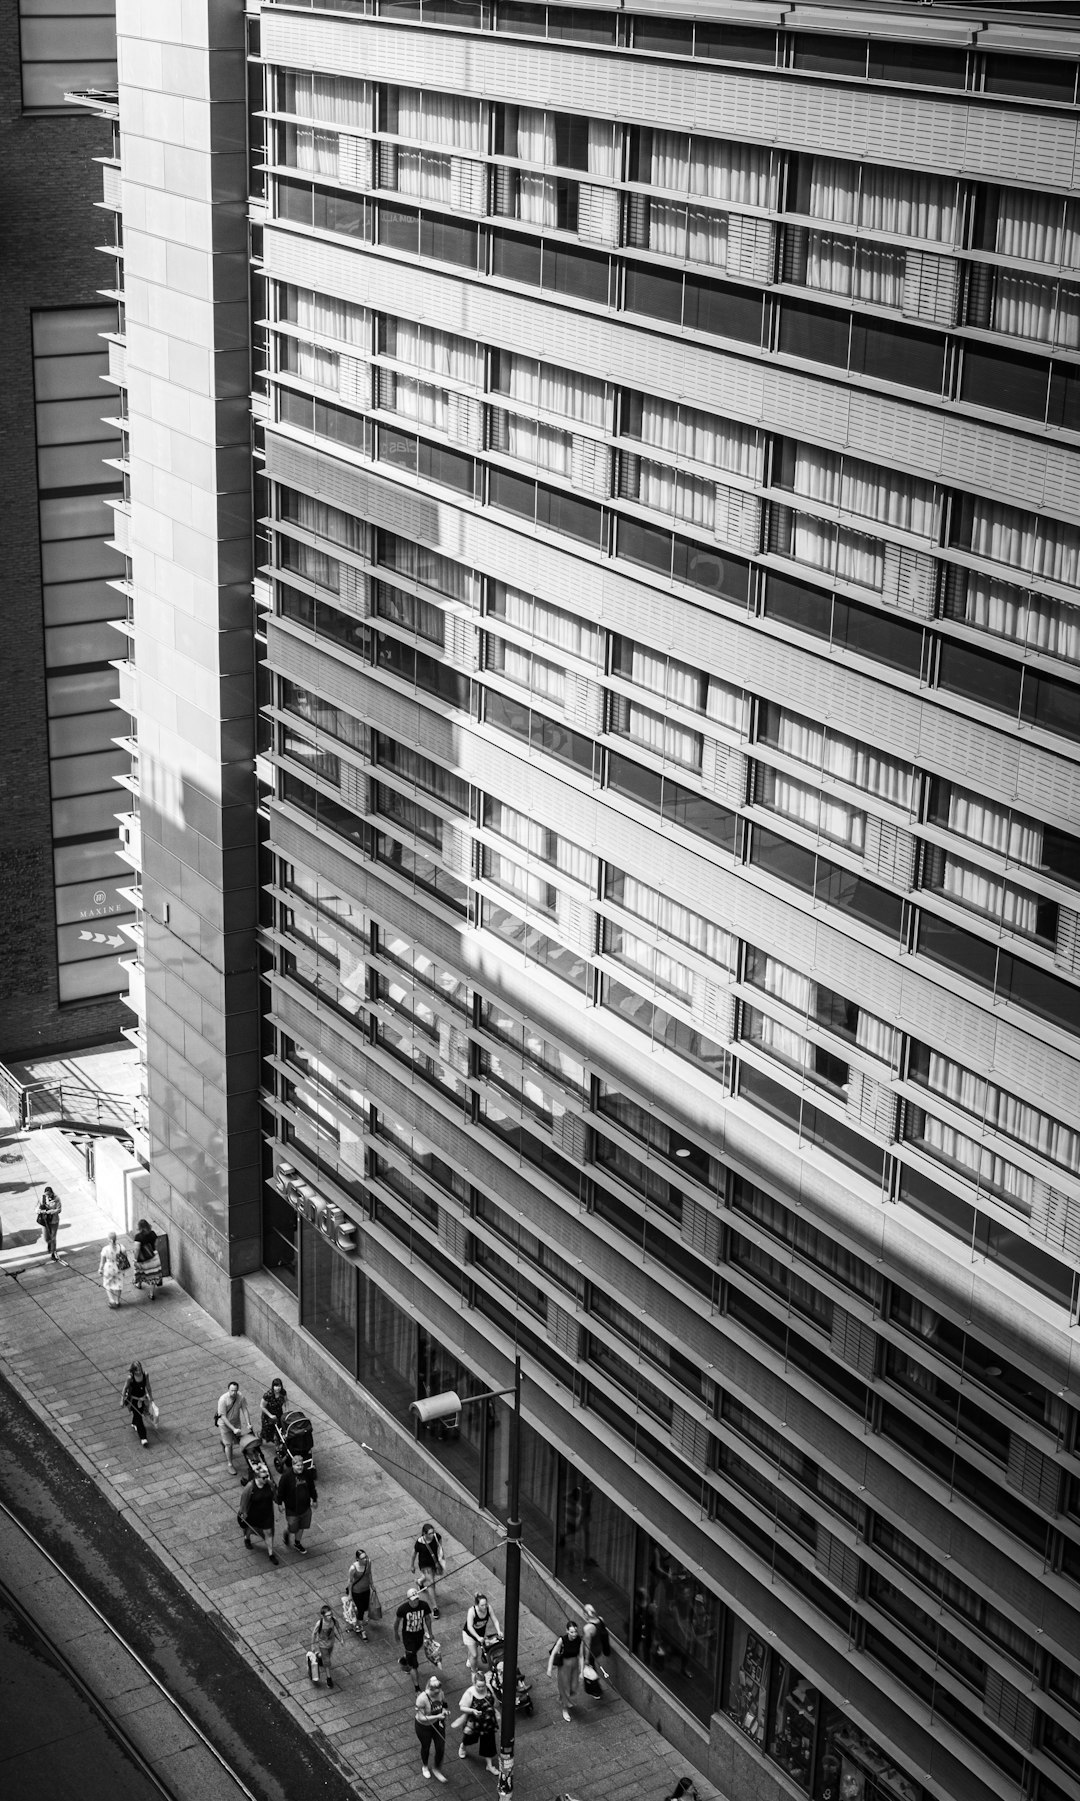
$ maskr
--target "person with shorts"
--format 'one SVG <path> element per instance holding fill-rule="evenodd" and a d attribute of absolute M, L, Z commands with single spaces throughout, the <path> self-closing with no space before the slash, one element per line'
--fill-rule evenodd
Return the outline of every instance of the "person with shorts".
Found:
<path fill-rule="evenodd" d="M 441 1536 L 432 1522 L 425 1522 L 414 1544 L 410 1571 L 418 1574 L 420 1585 L 430 1593 L 434 1619 L 439 1619 L 440 1613 L 438 1603 L 437 1580 L 445 1571 Z"/>
<path fill-rule="evenodd" d="M 415 1705 L 415 1729 L 420 1747 L 422 1776 L 429 1781 L 433 1775 L 437 1781 L 445 1783 L 446 1778 L 442 1770 L 445 1750 L 445 1729 L 449 1711 L 438 1675 L 432 1676 L 423 1689 L 418 1690 Z"/>
<path fill-rule="evenodd" d="M 278 1487 L 278 1502 L 284 1509 L 286 1517 L 285 1545 L 292 1544 L 298 1554 L 307 1556 L 307 1548 L 303 1542 L 303 1534 L 311 1525 L 313 1507 L 319 1504 L 313 1471 L 305 1467 L 303 1456 L 293 1455 L 281 1478 Z"/>

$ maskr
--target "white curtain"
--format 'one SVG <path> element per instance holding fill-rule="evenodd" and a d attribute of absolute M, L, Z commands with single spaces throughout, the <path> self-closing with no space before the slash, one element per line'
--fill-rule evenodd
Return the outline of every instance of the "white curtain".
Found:
<path fill-rule="evenodd" d="M 396 122 L 388 122 L 389 129 L 404 137 L 461 150 L 481 152 L 485 149 L 482 105 L 479 100 L 463 96 L 437 94 L 428 90 L 401 87 L 396 90 Z"/>
<path fill-rule="evenodd" d="M 290 339 L 286 341 L 286 366 L 303 379 L 315 385 L 337 391 L 339 383 L 339 366 L 337 353 L 327 350 L 320 346 Z"/>
<path fill-rule="evenodd" d="M 607 425 L 606 391 L 604 381 L 542 362 L 539 377 L 539 405 L 542 409 L 560 414 L 568 418 L 600 428 Z"/>
<path fill-rule="evenodd" d="M 998 275 L 995 285 L 991 324 L 993 329 L 1011 335 L 1047 343 L 1054 341 L 1056 283 L 1023 276 L 1003 269 Z"/>
<path fill-rule="evenodd" d="M 394 412 L 417 423 L 445 432 L 448 427 L 448 398 L 446 390 L 396 374 L 393 378 L 394 390 Z"/>
<path fill-rule="evenodd" d="M 690 166 L 690 140 L 686 134 L 654 130 L 651 137 L 650 185 L 654 188 L 664 189 L 681 194 L 687 192 L 689 186 Z"/>
<path fill-rule="evenodd" d="M 706 138 L 694 138 L 691 143 L 689 162 L 689 190 L 693 194 L 746 206 L 771 207 L 776 204 L 776 186 L 770 151 L 766 148 Z"/>
<path fill-rule="evenodd" d="M 1080 528 L 981 498 L 975 498 L 971 547 L 972 553 L 1021 571 L 1071 586 L 1080 585 Z"/>
<path fill-rule="evenodd" d="M 678 724 L 667 717 L 627 700 L 624 704 L 625 735 L 652 752 L 659 758 L 670 760 L 688 768 L 701 768 L 702 742 L 700 735 Z"/>
<path fill-rule="evenodd" d="M 651 944 L 639 938 L 612 922 L 608 922 L 605 938 L 605 950 L 614 958 L 635 968 L 651 978 L 660 986 L 689 1002 L 693 991 L 693 973 L 689 968 Z"/>
<path fill-rule="evenodd" d="M 395 360 L 413 365 L 464 382 L 478 384 L 482 381 L 483 361 L 478 346 L 472 342 L 439 329 L 392 316 L 386 319 L 386 354 Z"/>
<path fill-rule="evenodd" d="M 1001 921 L 1009 929 L 1027 936 L 1034 935 L 1037 919 L 1037 898 L 1002 881 L 998 876 L 948 855 L 946 855 L 941 890 L 960 905 Z"/>
<path fill-rule="evenodd" d="M 882 587 L 884 548 L 879 540 L 836 526 L 833 522 L 802 514 L 795 514 L 792 554 L 796 560 L 819 570 L 835 572 L 841 580 L 878 590 Z"/>
<path fill-rule="evenodd" d="M 497 852 L 488 849 L 485 860 L 487 878 L 496 885 L 517 895 L 531 907 L 553 916 L 556 905 L 556 891 L 548 881 Z"/>
<path fill-rule="evenodd" d="M 289 128 L 290 136 L 294 131 L 295 165 L 299 170 L 336 177 L 338 172 L 339 140 L 337 133 L 303 127 Z"/>
<path fill-rule="evenodd" d="M 524 592 L 500 583 L 492 585 L 491 610 L 494 615 L 505 619 L 510 624 L 567 653 L 594 663 L 599 659 L 599 628 L 562 609 L 551 606 Z"/>
<path fill-rule="evenodd" d="M 906 266 L 906 252 L 886 245 L 864 244 L 859 246 L 856 262 L 854 293 L 855 298 L 881 307 L 899 309 L 903 306 Z"/>
<path fill-rule="evenodd" d="M 507 414 L 508 437 L 507 452 L 513 458 L 565 475 L 569 475 L 572 451 L 572 436 L 550 425 L 513 414 Z"/>
<path fill-rule="evenodd" d="M 808 1070 L 812 1064 L 813 1050 L 809 1042 L 800 1034 L 783 1024 L 755 1009 L 749 1009 L 746 1035 L 750 1041 L 759 1045 L 783 1061 Z"/>
<path fill-rule="evenodd" d="M 1039 823 L 1019 817 L 1010 817 L 1008 809 L 994 806 L 977 795 L 950 787 L 947 824 L 949 830 L 1015 861 L 1037 868 L 1042 864 L 1043 830 Z"/>
<path fill-rule="evenodd" d="M 588 124 L 587 168 L 590 175 L 613 180 L 615 175 L 614 154 L 614 128 L 610 121 L 590 118 Z"/>
<path fill-rule="evenodd" d="M 709 676 L 705 711 L 708 718 L 732 730 L 740 730 L 744 715 L 744 691 L 724 682 L 713 676 Z"/>
<path fill-rule="evenodd" d="M 298 116 L 336 125 L 351 125 L 370 130 L 372 126 L 371 88 L 369 83 L 351 78 L 309 74 L 305 72 L 285 71 L 283 77 L 285 86 L 284 109 Z"/>
<path fill-rule="evenodd" d="M 812 995 L 813 985 L 810 979 L 793 968 L 770 956 L 765 956 L 763 978 L 757 983 L 768 993 L 803 1014 L 809 1011 Z"/>
<path fill-rule="evenodd" d="M 293 521 L 302 529 L 329 539 L 346 547 L 358 550 L 364 545 L 365 527 L 363 522 L 325 503 L 294 490 L 284 489 L 282 493 L 282 517 Z"/>
<path fill-rule="evenodd" d="M 402 575 L 449 598 L 462 600 L 471 604 L 474 596 L 475 578 L 471 570 L 419 545 L 403 539 L 388 536 L 384 549 L 382 562 Z"/>
<path fill-rule="evenodd" d="M 898 1030 L 860 1008 L 858 1015 L 856 1031 L 856 1044 L 870 1055 L 880 1059 L 890 1065 L 895 1066 L 901 1036 Z"/>
<path fill-rule="evenodd" d="M 552 167 L 556 162 L 555 125 L 554 116 L 539 109 L 523 106 L 513 107 L 507 106 L 507 153 L 525 162 Z"/>
<path fill-rule="evenodd" d="M 753 479 L 761 476 L 762 450 L 756 430 L 719 417 L 646 395 L 643 400 L 641 430 L 642 441 L 676 454 Z"/>
<path fill-rule="evenodd" d="M 995 249 L 998 254 L 1047 265 L 1080 268 L 1080 233 L 1075 205 L 1055 196 L 1017 189 L 1001 191 L 999 199 Z"/>
<path fill-rule="evenodd" d="M 845 224 L 855 224 L 857 220 L 860 165 L 833 158 L 814 157 L 811 168 L 809 215 L 814 218 Z"/>
<path fill-rule="evenodd" d="M 682 945 L 695 950 L 728 970 L 735 965 L 736 941 L 728 932 L 635 878 L 627 874 L 621 876 L 618 903 L 629 912 L 655 925 L 661 933 Z"/>
<path fill-rule="evenodd" d="M 964 603 L 963 621 L 977 628 L 1071 662 L 1080 662 L 1080 608 L 1066 602 L 996 581 L 982 574 L 973 571 L 968 573 Z"/>
<path fill-rule="evenodd" d="M 447 206 L 451 203 L 452 192 L 451 173 L 451 158 L 402 147 L 397 152 L 397 188 L 399 192 L 418 198 L 430 199 Z"/>
<path fill-rule="evenodd" d="M 517 216 L 524 221 L 540 227 L 553 228 L 557 223 L 557 198 L 554 178 L 545 175 L 520 172 L 517 184 Z"/>
<path fill-rule="evenodd" d="M 806 283 L 808 287 L 847 297 L 852 296 L 855 259 L 855 243 L 852 239 L 819 232 L 809 232 L 808 237 Z"/>
<path fill-rule="evenodd" d="M 340 566 L 336 559 L 308 545 L 290 540 L 282 540 L 282 558 L 284 565 L 316 585 L 335 593 L 339 590 Z"/>
<path fill-rule="evenodd" d="M 824 729 L 811 721 L 783 710 L 780 714 L 776 742 L 776 748 L 796 760 L 820 768 L 822 764 L 825 734 Z"/>
<path fill-rule="evenodd" d="M 820 790 L 793 779 L 784 772 L 765 767 L 761 770 L 762 804 L 775 812 L 800 824 L 807 830 L 816 832 L 856 850 L 862 850 L 865 828 L 865 814 Z"/>
<path fill-rule="evenodd" d="M 1080 1173 L 1080 1133 L 1011 1095 L 937 1052 L 930 1051 L 928 1085 L 930 1089 L 1000 1132 L 1066 1168 Z"/>
<path fill-rule="evenodd" d="M 796 444 L 793 489 L 795 493 L 925 537 L 937 536 L 937 498 L 933 484 L 915 477 L 889 470 L 855 458 L 848 458 L 800 441 Z"/>
<path fill-rule="evenodd" d="M 815 157 L 812 162 L 809 212 L 811 217 L 939 243 L 952 241 L 956 214 L 956 181 L 947 178 L 859 164 L 835 158 Z"/>
<path fill-rule="evenodd" d="M 672 467 L 643 459 L 640 466 L 638 499 L 641 505 L 665 514 L 674 512 L 677 483 L 677 471 Z"/>
<path fill-rule="evenodd" d="M 651 251 L 679 260 L 687 259 L 717 267 L 726 267 L 727 254 L 728 220 L 726 215 L 664 201 L 651 201 L 649 209 L 649 247 Z"/>
<path fill-rule="evenodd" d="M 288 311 L 283 315 L 295 320 L 298 325 L 319 335 L 337 338 L 350 343 L 367 345 L 369 315 L 367 310 L 342 300 L 303 289 L 289 288 L 286 303 Z"/>
<path fill-rule="evenodd" d="M 834 734 L 830 731 L 826 737 L 824 761 L 824 770 L 837 779 L 905 808 L 910 805 L 913 778 L 911 768 L 860 743 Z"/>
<path fill-rule="evenodd" d="M 997 1191 L 1022 1212 L 1029 1213 L 1032 1199 L 1033 1177 L 985 1146 L 931 1115 L 923 1113 L 921 1117 L 922 1131 L 914 1136 L 943 1161 L 956 1165 L 988 1188 Z M 918 1111 L 914 1115 L 916 1122 L 921 1118 Z"/>
<path fill-rule="evenodd" d="M 565 673 L 559 666 L 509 641 L 488 637 L 488 664 L 491 669 L 503 675 L 505 679 L 561 706 L 565 696 Z"/>

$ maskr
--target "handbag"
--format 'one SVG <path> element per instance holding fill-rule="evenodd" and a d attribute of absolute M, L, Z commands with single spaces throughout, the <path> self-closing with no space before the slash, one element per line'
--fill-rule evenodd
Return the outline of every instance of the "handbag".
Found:
<path fill-rule="evenodd" d="M 345 1626 L 352 1631 L 358 1630 L 358 1615 L 356 1606 L 351 1594 L 347 1592 L 341 1598 L 342 1615 Z"/>
<path fill-rule="evenodd" d="M 309 1678 L 313 1685 L 320 1686 L 321 1680 L 322 1658 L 320 1652 L 310 1649 L 306 1654 Z"/>
<path fill-rule="evenodd" d="M 155 1402 L 151 1401 L 148 1410 L 148 1415 L 152 1423 L 157 1427 L 160 1417 L 160 1410 L 158 1406 Z"/>
<path fill-rule="evenodd" d="M 370 1588 L 370 1597 L 368 1609 L 368 1619 L 372 1622 L 380 1622 L 383 1618 L 383 1607 L 373 1581 Z"/>
<path fill-rule="evenodd" d="M 121 1247 L 117 1256 L 117 1267 L 122 1272 L 130 1271 L 131 1263 L 126 1251 Z"/>
<path fill-rule="evenodd" d="M 582 1674 L 582 1685 L 585 1693 L 593 1698 L 599 1698 L 602 1693 L 601 1682 L 598 1674 L 593 1669 L 585 1669 Z"/>
<path fill-rule="evenodd" d="M 437 1667 L 441 1668 L 441 1642 L 430 1636 L 424 1639 L 424 1650 L 427 1661 Z"/>

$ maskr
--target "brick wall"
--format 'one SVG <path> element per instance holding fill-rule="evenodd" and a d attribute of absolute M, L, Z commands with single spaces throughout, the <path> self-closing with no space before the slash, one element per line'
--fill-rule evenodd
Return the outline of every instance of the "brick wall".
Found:
<path fill-rule="evenodd" d="M 101 174 L 92 157 L 110 152 L 108 126 L 73 107 L 71 117 L 22 118 L 17 6 L 9 5 L 0 13 L 0 179 L 4 208 L 4 254 L 0 262 L 0 441 L 5 446 L 4 504 L 0 511 L 0 617 L 4 621 L 0 666 L 0 1059 L 115 1037 L 130 1014 L 119 1002 L 58 1006 L 37 495 L 31 315 L 35 308 L 91 303 L 110 280 L 110 264 L 93 249 L 105 239 L 105 219 L 92 204 L 101 196 Z"/>

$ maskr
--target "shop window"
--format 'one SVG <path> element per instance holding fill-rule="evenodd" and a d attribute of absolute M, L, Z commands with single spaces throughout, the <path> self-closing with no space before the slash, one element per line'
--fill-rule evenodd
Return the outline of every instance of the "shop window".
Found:
<path fill-rule="evenodd" d="M 408 1408 L 417 1395 L 417 1325 L 366 1274 L 359 1271 L 360 1364 L 358 1372 L 359 1381 L 401 1421 L 409 1420 Z"/>
<path fill-rule="evenodd" d="M 707 1723 L 715 1705 L 715 1689 L 719 1662 L 722 1609 L 718 1598 L 706 1589 L 699 1578 L 661 1545 L 643 1532 L 638 1535 L 632 1628 L 632 1649 L 670 1691 L 703 1723 Z"/>
<path fill-rule="evenodd" d="M 298 1282 L 297 1260 L 298 1218 L 295 1210 L 268 1184 L 263 1194 L 263 1265 L 295 1295 Z"/>
<path fill-rule="evenodd" d="M 357 1367 L 357 1268 L 337 1252 L 326 1238 L 306 1223 L 301 1222 L 300 1324 L 355 1377 Z"/>

